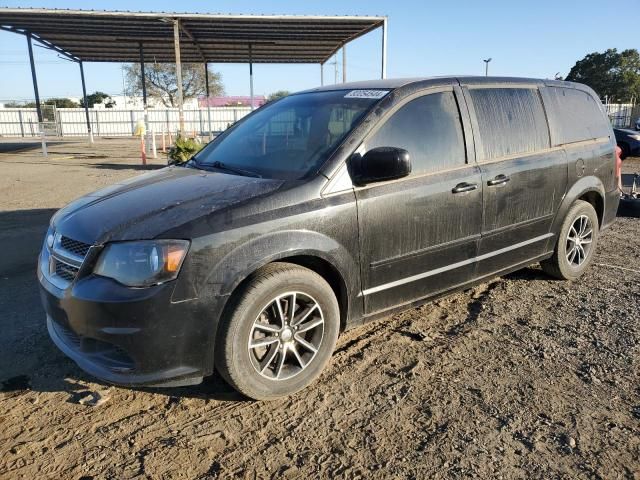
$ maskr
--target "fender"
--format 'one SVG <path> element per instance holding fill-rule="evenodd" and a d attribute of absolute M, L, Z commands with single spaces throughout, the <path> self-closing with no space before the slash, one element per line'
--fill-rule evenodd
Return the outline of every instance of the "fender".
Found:
<path fill-rule="evenodd" d="M 555 244 L 560 231 L 561 226 L 569 209 L 574 202 L 588 192 L 596 192 L 601 198 L 604 205 L 605 195 L 605 190 L 602 182 L 597 176 L 586 176 L 577 180 L 566 193 L 557 211 L 553 222 L 550 231 L 555 236 L 548 238 L 546 251 L 550 252 L 555 249 Z"/>
<path fill-rule="evenodd" d="M 362 308 L 356 308 L 352 304 L 360 289 L 359 267 L 356 261 L 346 248 L 334 239 L 317 232 L 305 230 L 288 230 L 267 234 L 254 238 L 230 251 L 213 266 L 206 278 L 206 285 L 217 286 L 215 294 L 223 296 L 230 295 L 244 279 L 261 267 L 274 261 L 294 256 L 305 255 L 319 258 L 331 264 L 342 278 L 347 290 L 347 312 L 360 312 Z"/>

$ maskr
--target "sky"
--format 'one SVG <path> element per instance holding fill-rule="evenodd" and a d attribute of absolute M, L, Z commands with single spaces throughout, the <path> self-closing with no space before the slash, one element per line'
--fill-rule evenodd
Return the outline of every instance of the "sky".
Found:
<path fill-rule="evenodd" d="M 589 53 L 610 48 L 640 48 L 640 37 L 625 25 L 625 15 L 609 1 L 575 0 L 479 0 L 433 1 L 325 0 L 321 1 L 281 0 L 192 1 L 140 0 L 135 2 L 107 0 L 40 0 L 36 2 L 1 2 L 0 6 L 115 10 L 174 11 L 208 13 L 341 15 L 376 15 L 388 17 L 388 78 L 445 75 L 484 75 L 484 59 L 492 57 L 488 73 L 495 75 L 553 78 L 558 73 L 565 77 L 575 62 Z M 32 100 L 33 96 L 26 41 L 23 36 L 0 31 L 0 102 L 11 100 Z M 40 48 L 34 48 L 41 97 L 80 97 L 81 89 L 78 66 Z M 278 90 L 298 91 L 320 85 L 320 67 L 316 65 L 259 65 L 254 66 L 255 93 L 267 95 Z M 348 81 L 379 78 L 381 57 L 381 32 L 377 30 L 347 45 L 347 77 Z M 88 93 L 98 90 L 113 95 L 121 94 L 123 87 L 121 64 L 86 63 L 85 70 Z M 249 95 L 248 65 L 211 64 L 212 69 L 221 72 L 226 95 Z M 624 3 L 624 12 L 637 12 L 640 0 L 631 0 Z M 333 82 L 334 66 L 325 65 L 325 83 Z M 338 53 L 338 68 L 342 61 Z"/>

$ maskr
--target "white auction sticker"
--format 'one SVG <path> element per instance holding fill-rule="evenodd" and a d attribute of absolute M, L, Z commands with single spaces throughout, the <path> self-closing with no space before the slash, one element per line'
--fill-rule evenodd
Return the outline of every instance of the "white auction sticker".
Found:
<path fill-rule="evenodd" d="M 361 98 L 378 99 L 384 97 L 390 90 L 353 90 L 346 94 L 344 98 Z"/>

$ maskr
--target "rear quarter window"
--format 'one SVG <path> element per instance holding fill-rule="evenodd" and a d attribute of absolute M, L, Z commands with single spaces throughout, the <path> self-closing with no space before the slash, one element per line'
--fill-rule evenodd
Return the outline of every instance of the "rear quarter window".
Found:
<path fill-rule="evenodd" d="M 546 108 L 548 112 L 552 136 L 555 145 L 560 145 L 598 138 L 610 136 L 610 127 L 609 122 L 599 103 L 587 92 L 573 88 L 555 87 L 544 87 L 543 94 Z"/>
<path fill-rule="evenodd" d="M 527 88 L 482 88 L 469 90 L 470 95 L 477 119 L 481 146 L 479 153 L 479 161 L 488 161 L 502 157 L 530 153 L 550 147 L 549 132 L 545 114 L 540 97 L 537 89 Z"/>

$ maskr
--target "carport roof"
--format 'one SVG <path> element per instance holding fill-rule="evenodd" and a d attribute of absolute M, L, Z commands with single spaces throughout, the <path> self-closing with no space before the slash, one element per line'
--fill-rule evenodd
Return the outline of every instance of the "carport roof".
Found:
<path fill-rule="evenodd" d="M 251 58 L 254 63 L 323 63 L 346 43 L 383 25 L 385 17 L 345 16 L 241 15 L 104 11 L 12 8 L 0 8 L 0 29 L 21 33 L 31 33 L 34 38 L 50 48 L 77 60 L 89 62 L 138 62 L 142 42 L 146 59 L 161 63 L 175 63 L 173 20 L 179 20 L 181 31 L 180 47 L 182 63 L 249 63 L 249 44 L 252 51 Z"/>

